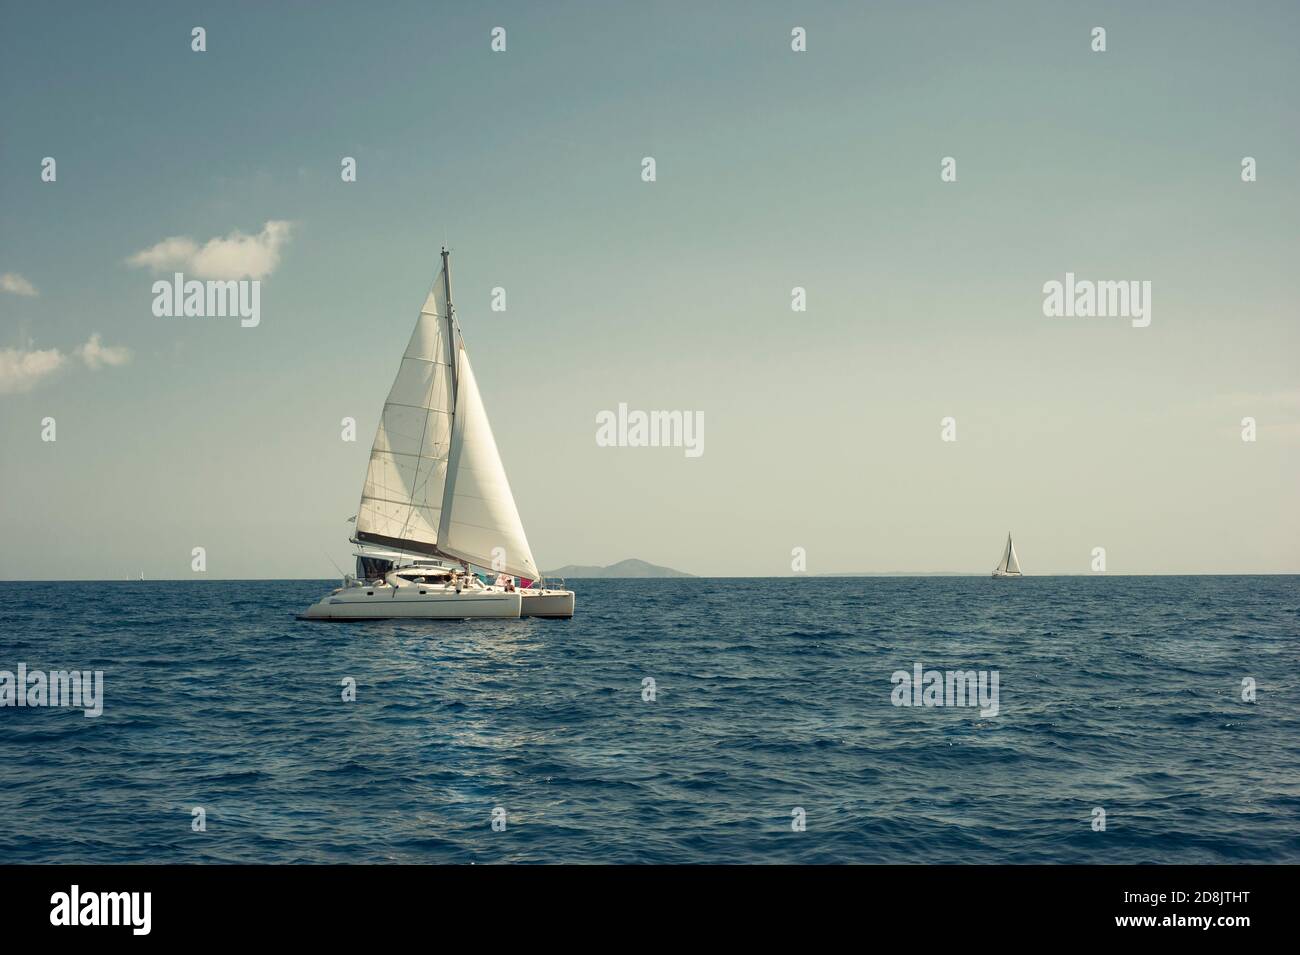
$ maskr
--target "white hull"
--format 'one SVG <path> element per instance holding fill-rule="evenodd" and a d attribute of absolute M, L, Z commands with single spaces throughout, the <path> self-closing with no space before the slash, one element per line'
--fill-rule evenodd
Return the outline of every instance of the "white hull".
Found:
<path fill-rule="evenodd" d="M 330 594 L 308 608 L 302 619 L 337 620 L 432 619 L 518 618 L 521 614 L 521 594 L 501 591 L 467 591 L 457 594 L 453 591 L 443 589 L 422 591 L 415 587 L 349 587 Z"/>
<path fill-rule="evenodd" d="M 992 575 L 992 579 L 1013 578 L 1019 578 L 1024 577 L 1022 573 L 999 572 L 995 571 Z"/>
<path fill-rule="evenodd" d="M 529 589 L 518 592 L 522 595 L 521 616 L 529 616 L 555 618 L 569 618 L 574 615 L 575 597 L 573 591 L 561 590 L 535 590 Z"/>

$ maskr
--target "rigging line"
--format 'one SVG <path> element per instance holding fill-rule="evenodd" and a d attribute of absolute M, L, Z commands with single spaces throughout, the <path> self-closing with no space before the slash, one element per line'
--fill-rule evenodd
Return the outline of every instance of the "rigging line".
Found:
<path fill-rule="evenodd" d="M 341 577 L 347 576 L 324 548 L 321 548 L 322 551 Z"/>

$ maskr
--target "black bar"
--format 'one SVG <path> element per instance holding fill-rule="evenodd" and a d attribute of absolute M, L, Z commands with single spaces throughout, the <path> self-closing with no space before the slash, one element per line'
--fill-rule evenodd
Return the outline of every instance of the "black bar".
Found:
<path fill-rule="evenodd" d="M 79 942 L 103 939 L 222 942 L 248 939 L 251 925 L 261 940 L 373 941 L 376 933 L 472 931 L 498 941 L 512 932 L 539 937 L 557 931 L 578 938 L 611 921 L 623 924 L 633 937 L 661 938 L 664 927 L 690 919 L 708 936 L 724 928 L 736 938 L 780 928 L 818 934 L 849 931 L 860 940 L 895 938 L 945 946 L 981 939 L 1073 941 L 1103 937 L 1182 942 L 1200 938 L 1230 947 L 1262 929 L 1280 932 L 1290 920 L 1283 912 L 1297 874 L 1295 866 L 1057 866 L 648 867 L 226 866 L 9 866 L 0 868 L 0 914 L 7 942 L 34 934 L 54 939 L 76 931 Z M 52 925 L 60 893 L 70 895 L 74 884 L 83 903 L 90 892 L 149 892 L 149 933 L 136 936 L 127 908 L 119 926 Z M 142 903 L 135 922 L 143 928 Z"/>

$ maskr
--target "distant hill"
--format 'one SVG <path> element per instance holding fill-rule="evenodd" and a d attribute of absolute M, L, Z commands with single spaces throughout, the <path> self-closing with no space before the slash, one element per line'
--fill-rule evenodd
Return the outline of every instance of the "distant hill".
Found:
<path fill-rule="evenodd" d="M 637 559 L 627 559 L 611 565 L 605 566 L 569 565 L 544 572 L 546 576 L 569 578 L 651 578 L 690 577 L 695 575 L 656 565 Z"/>

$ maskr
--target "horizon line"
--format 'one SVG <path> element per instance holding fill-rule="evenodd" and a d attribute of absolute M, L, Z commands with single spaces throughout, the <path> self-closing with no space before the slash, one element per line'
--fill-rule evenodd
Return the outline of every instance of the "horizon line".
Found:
<path fill-rule="evenodd" d="M 679 575 L 665 576 L 580 576 L 564 579 L 583 580 L 761 580 L 873 578 L 914 578 L 937 577 L 992 578 L 990 572 L 933 571 L 929 572 L 832 572 L 812 574 L 756 575 L 699 575 L 683 572 Z M 179 582 L 249 582 L 276 581 L 309 582 L 335 580 L 335 576 L 283 577 L 215 577 L 196 574 L 188 577 L 114 578 L 0 578 L 0 583 L 130 583 Z M 1014 579 L 1070 577 L 1251 577 L 1300 576 L 1300 571 L 1265 571 L 1261 572 L 1082 572 L 1026 574 Z"/>

